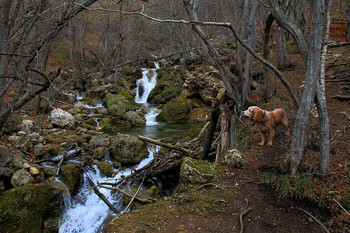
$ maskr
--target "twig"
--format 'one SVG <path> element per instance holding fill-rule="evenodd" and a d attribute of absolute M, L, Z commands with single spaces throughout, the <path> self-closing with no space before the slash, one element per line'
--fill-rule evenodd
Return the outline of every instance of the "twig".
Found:
<path fill-rule="evenodd" d="M 58 176 L 60 168 L 61 165 L 65 158 L 65 157 L 63 154 L 62 157 L 58 164 L 57 163 L 57 167 L 56 174 L 54 175 Z"/>
<path fill-rule="evenodd" d="M 325 232 L 330 233 L 330 232 L 318 219 L 308 212 L 306 210 L 302 209 L 303 213 L 304 212 L 315 221 L 323 228 Z"/>
<path fill-rule="evenodd" d="M 241 225 L 240 230 L 241 228 L 240 233 L 243 233 L 244 226 L 243 223 L 243 216 L 251 210 L 254 209 L 250 207 L 249 209 L 248 206 L 248 199 L 244 199 L 246 200 L 246 205 L 245 210 L 241 213 L 239 218 L 240 222 L 240 227 Z"/>
<path fill-rule="evenodd" d="M 119 217 L 123 215 L 129 208 L 133 202 L 140 190 L 142 186 L 146 176 L 146 172 L 142 180 L 142 181 L 139 186 L 137 190 L 127 206 L 126 207 L 118 216 Z"/>
<path fill-rule="evenodd" d="M 342 210 L 344 210 L 345 213 L 350 216 L 349 212 L 347 212 L 347 211 L 338 201 L 333 198 L 333 202 L 334 201 L 339 205 Z"/>

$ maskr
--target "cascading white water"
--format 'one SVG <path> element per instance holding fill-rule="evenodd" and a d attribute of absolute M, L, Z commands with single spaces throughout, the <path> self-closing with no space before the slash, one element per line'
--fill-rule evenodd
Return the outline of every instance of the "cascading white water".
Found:
<path fill-rule="evenodd" d="M 140 104 L 144 106 L 146 108 L 147 112 L 145 115 L 146 121 L 146 126 L 152 126 L 157 124 L 156 119 L 155 121 L 156 116 L 160 113 L 160 111 L 157 107 L 153 106 L 150 106 L 148 102 L 147 101 L 149 95 L 152 90 L 156 85 L 157 82 L 156 77 L 157 79 L 157 74 L 156 69 L 160 68 L 159 67 L 159 63 L 155 63 L 155 69 L 143 69 L 142 75 L 141 79 L 137 80 L 136 84 L 137 86 L 136 91 L 135 102 Z M 140 97 L 140 89 L 141 85 L 144 91 Z"/>
<path fill-rule="evenodd" d="M 98 168 L 94 166 L 95 171 L 87 171 L 84 175 L 84 182 L 78 194 L 72 199 L 65 198 L 65 206 L 66 208 L 60 221 L 60 226 L 59 233 L 97 232 L 101 227 L 108 216 L 113 214 L 108 207 L 93 191 L 86 178 L 88 175 L 96 183 L 103 180 L 99 172 Z M 160 110 L 153 106 L 151 106 L 146 102 L 149 94 L 156 84 L 156 79 L 157 75 L 156 70 L 160 66 L 155 62 L 156 69 L 144 69 L 142 78 L 137 83 L 137 93 L 135 99 L 136 102 L 147 108 L 147 114 L 145 115 L 146 121 L 146 126 L 156 125 L 155 117 L 159 114 Z M 116 206 L 116 208 L 120 207 L 118 195 L 107 189 L 100 188 L 99 191 L 104 194 L 109 201 Z M 153 152 L 151 147 L 148 148 L 149 153 L 149 157 L 141 161 L 136 169 L 139 169 L 148 164 L 148 163 L 153 157 Z M 119 171 L 115 179 L 131 174 L 132 170 L 128 168 L 127 170 Z M 142 96 L 139 95 L 139 88 L 141 84 L 144 88 L 144 92 Z M 107 152 L 105 157 L 106 161 L 110 161 L 109 153 Z M 101 106 L 87 106 L 91 109 L 99 108 Z M 81 101 L 82 97 L 77 94 L 77 100 Z M 155 150 L 159 150 L 158 146 Z"/>

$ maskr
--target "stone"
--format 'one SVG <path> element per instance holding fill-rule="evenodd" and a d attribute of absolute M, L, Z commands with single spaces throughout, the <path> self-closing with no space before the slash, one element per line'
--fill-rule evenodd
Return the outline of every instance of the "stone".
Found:
<path fill-rule="evenodd" d="M 33 176 L 35 176 L 39 174 L 40 172 L 37 168 L 33 167 L 30 167 L 29 173 Z"/>
<path fill-rule="evenodd" d="M 217 178 L 217 174 L 215 169 L 215 165 L 212 164 L 207 161 L 201 160 L 197 160 L 189 157 L 185 157 L 180 170 L 180 179 L 181 185 L 194 184 L 200 184 L 213 182 Z"/>
<path fill-rule="evenodd" d="M 48 149 L 44 144 L 40 143 L 36 145 L 34 149 L 34 154 L 37 158 L 41 158 L 46 154 L 48 153 Z"/>
<path fill-rule="evenodd" d="M 235 149 L 233 149 L 225 152 L 224 153 L 222 156 L 221 163 L 223 165 L 229 166 L 235 168 L 239 168 L 243 167 L 246 163 L 246 161 L 243 156 L 243 154 L 239 151 Z"/>
<path fill-rule="evenodd" d="M 98 165 L 98 169 L 99 169 L 102 176 L 111 177 L 113 176 L 113 165 L 109 162 L 107 161 L 103 161 L 105 162 L 100 162 Z"/>
<path fill-rule="evenodd" d="M 0 167 L 4 167 L 9 164 L 12 160 L 12 157 L 7 147 L 3 146 L 0 146 Z"/>
<path fill-rule="evenodd" d="M 136 127 L 137 126 L 144 126 L 146 124 L 146 120 L 144 116 L 142 116 L 138 113 L 134 111 L 130 111 L 128 112 L 124 115 L 124 119 L 128 121 L 131 125 Z"/>
<path fill-rule="evenodd" d="M 12 115 L 8 122 L 5 125 L 3 129 L 3 133 L 8 134 L 13 133 L 11 132 L 16 132 L 20 130 L 20 126 L 22 122 L 22 118 L 21 117 L 16 115 Z"/>
<path fill-rule="evenodd" d="M 117 135 L 111 138 L 108 147 L 112 160 L 116 160 L 118 162 L 122 164 L 120 165 L 126 166 L 138 164 L 143 159 L 147 157 L 149 153 L 148 152 L 146 144 L 135 136 L 129 136 L 131 135 L 117 133 Z"/>
<path fill-rule="evenodd" d="M 59 108 L 55 108 L 57 109 L 52 110 L 50 114 L 50 118 L 52 125 L 61 128 L 69 127 L 72 128 L 75 126 L 76 121 L 73 115 Z"/>
<path fill-rule="evenodd" d="M 30 132 L 31 134 L 34 125 L 34 121 L 30 120 L 23 120 L 20 126 L 20 129 L 25 132 L 29 134 Z"/>
<path fill-rule="evenodd" d="M 11 183 L 14 187 L 18 187 L 29 184 L 35 181 L 34 180 L 34 179 L 29 172 L 28 172 L 24 169 L 20 169 L 13 174 L 11 179 Z"/>

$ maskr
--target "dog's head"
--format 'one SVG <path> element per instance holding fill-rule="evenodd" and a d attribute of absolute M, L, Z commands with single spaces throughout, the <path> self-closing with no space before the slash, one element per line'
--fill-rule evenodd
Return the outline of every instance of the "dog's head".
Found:
<path fill-rule="evenodd" d="M 243 112 L 243 116 L 244 115 L 252 119 L 257 122 L 261 122 L 262 121 L 265 114 L 264 115 L 264 110 L 259 108 L 260 107 L 254 106 L 250 106 L 248 109 Z"/>

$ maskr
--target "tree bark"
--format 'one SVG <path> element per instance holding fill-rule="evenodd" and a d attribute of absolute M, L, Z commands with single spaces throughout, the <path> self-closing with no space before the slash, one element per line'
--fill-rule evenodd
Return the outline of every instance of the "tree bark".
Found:
<path fill-rule="evenodd" d="M 272 25 L 274 21 L 274 18 L 272 14 L 269 14 L 269 15 L 265 23 L 264 36 L 263 54 L 263 58 L 266 60 L 268 60 L 269 54 L 270 53 L 269 44 L 271 29 Z M 270 79 L 271 81 L 269 69 L 265 66 L 264 67 L 265 76 L 264 79 L 264 85 L 268 86 L 269 88 L 270 84 Z"/>
<path fill-rule="evenodd" d="M 307 139 L 306 138 L 306 131 L 308 119 L 311 110 L 311 106 L 314 100 L 315 94 L 316 85 L 318 78 L 319 72 L 320 56 L 322 41 L 322 33 L 324 14 L 324 0 L 311 0 L 311 8 L 310 12 L 311 16 L 311 28 L 309 40 L 309 50 L 308 55 L 305 88 L 303 93 L 302 100 L 300 107 L 298 110 L 294 132 L 291 145 L 290 156 L 290 167 L 291 175 L 296 176 L 301 159 L 304 153 L 304 150 Z"/>
<path fill-rule="evenodd" d="M 248 51 L 246 54 L 245 63 L 244 78 L 242 90 L 242 102 L 244 103 L 247 99 L 250 92 L 252 67 L 253 67 L 254 62 L 254 58 Z M 258 10 L 259 1 L 252 1 L 252 8 L 250 17 L 249 21 L 248 36 L 248 45 L 254 50 L 255 50 L 257 38 L 256 22 L 257 8 Z"/>

